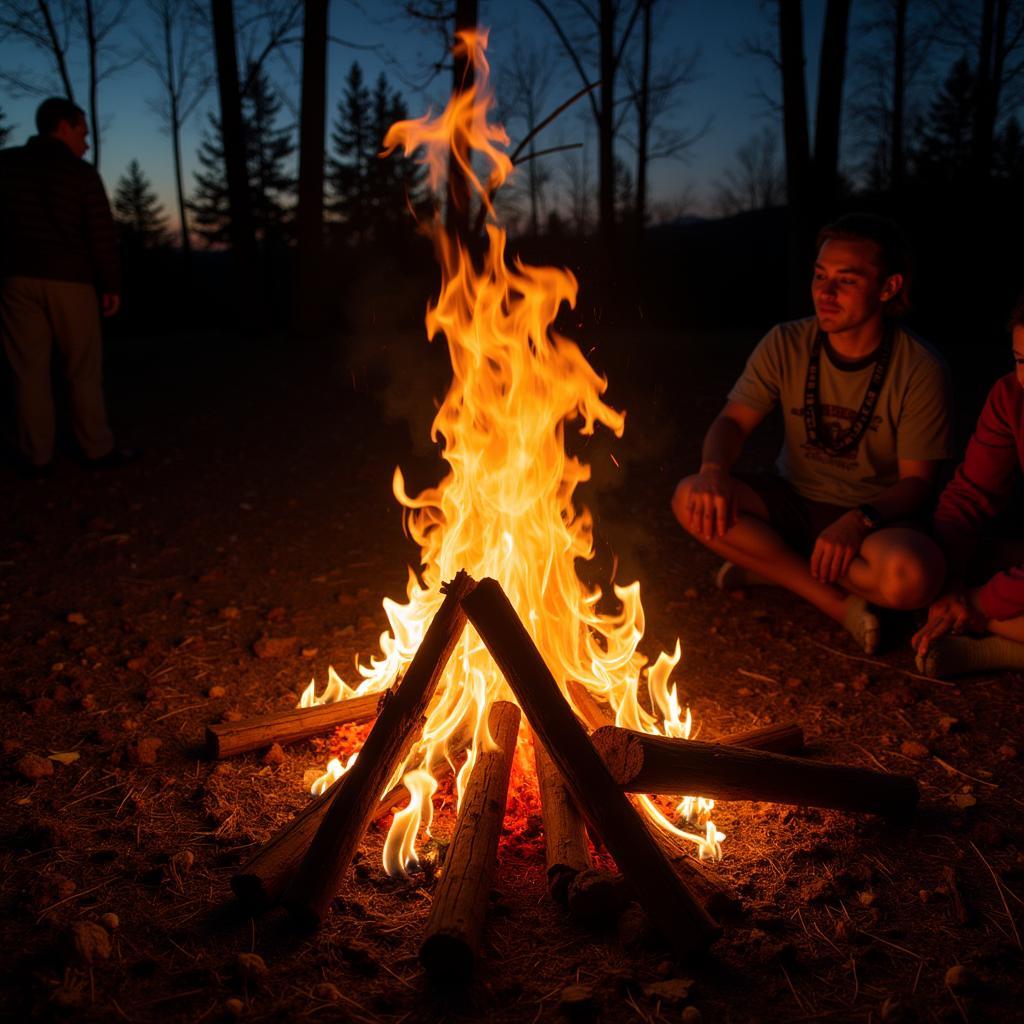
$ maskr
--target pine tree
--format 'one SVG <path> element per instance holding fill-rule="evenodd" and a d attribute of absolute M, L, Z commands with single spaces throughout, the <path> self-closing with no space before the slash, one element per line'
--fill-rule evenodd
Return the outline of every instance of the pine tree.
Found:
<path fill-rule="evenodd" d="M 975 77 L 966 58 L 962 57 L 954 64 L 939 93 L 932 102 L 921 127 L 920 142 L 913 154 L 913 163 L 916 176 L 924 181 L 947 182 L 960 180 L 967 174 L 971 166 L 973 130 Z"/>
<path fill-rule="evenodd" d="M 361 244 L 368 240 L 372 222 L 371 205 L 368 190 L 369 167 L 376 156 L 373 138 L 374 132 L 370 95 L 364 84 L 363 73 L 358 61 L 352 63 L 347 77 L 344 94 L 338 104 L 337 119 L 331 134 L 332 155 L 328 162 L 328 186 L 331 198 L 327 208 L 344 223 L 345 233 L 350 243 Z"/>
<path fill-rule="evenodd" d="M 125 241 L 143 248 L 149 248 L 161 245 L 167 240 L 167 218 L 149 180 L 142 170 L 137 160 L 133 159 L 117 183 L 113 204 L 114 215 L 122 230 Z"/>
<path fill-rule="evenodd" d="M 372 96 L 364 84 L 363 73 L 358 63 L 353 63 L 347 76 L 345 91 L 338 105 L 337 116 L 331 136 L 332 154 L 328 164 L 329 209 L 341 226 L 345 242 L 352 244 L 391 240 L 412 228 L 409 206 L 418 207 L 424 203 L 426 171 L 415 159 L 396 152 L 383 159 L 379 156 L 387 130 L 394 122 L 408 118 L 407 109 L 399 92 L 390 89 L 385 74 L 379 74 Z"/>
<path fill-rule="evenodd" d="M 291 159 L 295 149 L 292 127 L 280 128 L 277 124 L 282 104 L 274 92 L 265 74 L 259 72 L 250 77 L 251 87 L 242 99 L 242 110 L 246 136 L 246 162 L 257 240 L 264 245 L 282 238 L 290 218 L 290 199 L 295 186 Z M 197 156 L 202 170 L 195 173 L 196 187 L 189 205 L 193 213 L 196 230 L 210 243 L 228 242 L 230 214 L 222 138 L 219 120 L 211 113 Z"/>
<path fill-rule="evenodd" d="M 426 182 L 427 170 L 413 155 L 406 157 L 400 149 L 385 158 L 376 155 L 369 169 L 370 193 L 379 230 L 389 235 L 409 230 L 413 223 L 409 215 L 409 206 L 416 210 L 427 202 Z M 383 139 L 391 125 L 398 121 L 409 119 L 408 109 L 400 93 L 389 89 L 385 75 L 381 73 L 377 80 L 374 95 L 374 138 L 377 155 L 383 147 Z"/>
<path fill-rule="evenodd" d="M 296 148 L 293 126 L 281 128 L 277 124 L 282 104 L 264 74 L 254 76 L 252 87 L 243 101 L 243 113 L 247 126 L 247 155 L 257 236 L 265 241 L 282 237 L 291 218 L 291 200 L 296 188 L 293 159 Z"/>
<path fill-rule="evenodd" d="M 194 172 L 196 186 L 188 203 L 189 208 L 193 215 L 193 228 L 209 243 L 222 243 L 228 240 L 229 205 L 223 146 L 219 119 L 212 113 L 208 113 L 208 128 L 203 131 L 197 159 L 203 170 Z"/>

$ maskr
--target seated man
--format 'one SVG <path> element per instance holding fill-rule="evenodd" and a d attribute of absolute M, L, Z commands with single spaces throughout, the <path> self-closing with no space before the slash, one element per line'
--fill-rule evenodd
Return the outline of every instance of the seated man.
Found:
<path fill-rule="evenodd" d="M 949 576 L 943 595 L 930 606 L 927 624 L 913 637 L 919 669 L 926 674 L 941 677 L 1000 668 L 1024 668 L 1024 543 L 989 544 L 995 557 L 978 557 L 983 538 L 991 535 L 994 518 L 1006 505 L 1024 463 L 1024 296 L 1011 314 L 1010 326 L 1016 370 L 1000 378 L 990 391 L 963 461 L 942 494 L 935 516 L 935 532 L 949 560 Z M 991 570 L 971 579 L 970 568 L 980 568 L 988 560 Z M 976 639 L 949 635 L 966 631 L 982 635 Z"/>
<path fill-rule="evenodd" d="M 811 291 L 817 316 L 778 325 L 761 340 L 704 439 L 700 472 L 679 482 L 671 504 L 681 526 L 726 560 L 717 577 L 722 589 L 770 583 L 793 591 L 846 628 L 865 653 L 873 653 L 879 645 L 879 622 L 872 605 L 908 610 L 927 606 L 942 586 L 945 568 L 941 550 L 916 524 L 923 518 L 941 460 L 949 456 L 949 394 L 947 373 L 940 356 L 893 319 L 907 307 L 908 260 L 899 229 L 891 222 L 866 214 L 850 214 L 820 231 Z M 773 474 L 740 474 L 732 471 L 748 436 L 777 404 L 784 415 L 785 439 Z"/>

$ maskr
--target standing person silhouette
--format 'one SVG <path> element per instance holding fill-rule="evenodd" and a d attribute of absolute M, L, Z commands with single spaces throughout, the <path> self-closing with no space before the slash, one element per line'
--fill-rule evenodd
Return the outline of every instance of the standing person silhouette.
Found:
<path fill-rule="evenodd" d="M 0 151 L 0 335 L 15 378 L 18 445 L 26 477 L 45 476 L 53 466 L 56 430 L 50 366 L 53 343 L 61 353 L 69 386 L 74 434 L 87 464 L 94 466 L 118 465 L 136 456 L 136 452 L 116 449 L 108 423 L 102 385 L 102 338 L 100 316 L 114 316 L 120 308 L 120 274 L 116 232 L 102 180 L 96 170 L 82 159 L 88 148 L 88 127 L 83 110 L 67 99 L 50 97 L 36 111 L 37 134 L 23 146 Z"/>

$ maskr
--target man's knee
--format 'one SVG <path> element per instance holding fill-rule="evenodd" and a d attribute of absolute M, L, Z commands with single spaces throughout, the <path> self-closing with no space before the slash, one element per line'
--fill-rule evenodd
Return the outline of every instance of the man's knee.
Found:
<path fill-rule="evenodd" d="M 673 494 L 671 501 L 671 506 L 674 516 L 683 528 L 692 535 L 697 536 L 695 530 L 691 529 L 690 523 L 689 494 L 696 476 L 690 476 L 680 481 Z"/>
<path fill-rule="evenodd" d="M 915 551 L 894 551 L 885 561 L 878 587 L 882 602 L 887 607 L 899 610 L 912 610 L 926 607 L 937 597 L 943 582 L 943 566 L 940 560 L 930 559 Z"/>

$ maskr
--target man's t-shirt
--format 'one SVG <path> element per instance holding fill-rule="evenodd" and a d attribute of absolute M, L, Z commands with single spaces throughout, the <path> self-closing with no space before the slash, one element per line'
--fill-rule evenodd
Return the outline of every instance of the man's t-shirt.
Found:
<path fill-rule="evenodd" d="M 869 502 L 899 479 L 898 460 L 939 460 L 950 457 L 949 382 L 944 361 L 932 348 L 900 326 L 895 326 L 891 355 L 873 415 L 856 449 L 836 456 L 809 440 L 804 410 L 807 370 L 819 326 L 814 317 L 777 325 L 758 343 L 728 398 L 764 414 L 781 405 L 786 436 L 775 467 L 807 499 L 848 507 Z M 863 402 L 876 365 L 875 353 L 859 361 L 847 361 L 833 351 L 826 336 L 820 351 L 818 395 L 822 440 L 836 439 L 852 427 Z"/>

